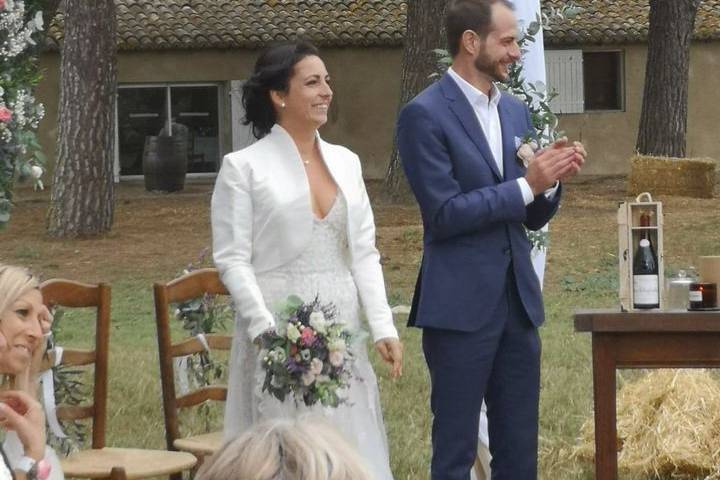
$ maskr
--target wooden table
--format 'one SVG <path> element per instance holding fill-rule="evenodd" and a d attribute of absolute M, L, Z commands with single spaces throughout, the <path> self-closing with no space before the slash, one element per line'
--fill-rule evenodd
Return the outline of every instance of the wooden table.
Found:
<path fill-rule="evenodd" d="M 593 378 L 595 415 L 595 434 L 596 454 L 595 458 L 596 480 L 613 480 L 617 478 L 616 388 L 616 368 L 673 368 L 720 367 L 720 312 L 655 311 L 623 312 L 616 310 L 580 310 L 574 315 L 575 331 L 592 333 Z"/>

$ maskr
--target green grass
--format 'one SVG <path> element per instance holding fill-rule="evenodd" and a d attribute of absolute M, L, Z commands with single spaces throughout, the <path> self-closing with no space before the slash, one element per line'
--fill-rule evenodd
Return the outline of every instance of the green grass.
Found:
<path fill-rule="evenodd" d="M 109 281 L 113 287 L 109 403 L 108 444 L 117 446 L 165 448 L 151 282 L 173 278 L 209 240 L 206 197 L 131 199 L 119 207 L 119 224 L 106 239 L 54 242 L 11 231 L 15 243 L 0 255 L 0 261 L 32 265 L 47 277 L 60 275 L 82 281 Z M 569 188 L 560 214 L 553 222 L 545 289 L 546 323 L 540 331 L 543 343 L 540 418 L 540 478 L 550 480 L 593 479 L 592 465 L 577 463 L 570 455 L 583 422 L 592 417 L 592 374 L 589 335 L 574 333 L 572 317 L 575 308 L 617 307 L 617 229 L 615 216 L 617 200 L 623 198 L 625 184 L 585 182 Z M 388 380 L 386 368 L 373 352 L 390 447 L 392 468 L 397 480 L 415 480 L 428 478 L 430 449 L 430 419 L 428 395 L 428 376 L 420 346 L 420 331 L 404 327 L 404 317 L 396 321 L 405 347 L 404 376 L 397 381 Z M 665 205 L 665 262 L 668 271 L 694 264 L 697 255 L 718 254 L 717 227 L 720 217 L 717 200 L 667 199 Z M 418 218 L 413 218 L 404 210 L 376 206 L 375 211 L 380 223 L 380 250 L 388 257 L 384 266 L 391 305 L 409 303 L 420 256 L 421 231 Z M 150 248 L 166 241 L 147 226 L 171 222 L 160 217 L 138 225 L 131 223 L 137 216 L 181 203 L 188 213 L 168 218 L 187 223 L 182 236 L 202 232 L 197 239 L 162 256 Z M 91 314 L 66 314 L 58 338 L 60 345 L 88 347 L 92 344 Z M 135 241 L 145 241 L 136 251 L 142 260 L 123 256 L 109 262 L 100 255 L 93 257 L 93 248 L 102 248 L 105 242 L 120 250 Z M 77 262 L 92 265 L 82 274 L 73 273 Z M 17 209 L 37 210 L 34 216 L 41 220 L 40 208 L 30 203 Z M 398 228 L 394 218 L 399 212 L 403 215 Z M 28 225 L 23 232 L 42 232 Z M 622 374 L 629 379 L 638 374 Z M 177 321 L 175 334 L 181 330 Z M 169 228 L 181 229 L 173 223 Z"/>
<path fill-rule="evenodd" d="M 113 294 L 110 363 L 109 410 L 107 440 L 109 445 L 155 448 L 164 448 L 164 433 L 152 298 L 148 282 L 125 279 L 113 283 Z M 541 442 L 543 478 L 580 478 L 584 471 L 560 456 L 560 450 L 571 447 L 581 424 L 590 415 L 592 394 L 589 339 L 572 331 L 571 313 L 575 305 L 588 303 L 587 298 L 578 293 L 563 290 L 546 294 L 547 320 L 542 330 L 543 350 L 543 374 L 541 412 Z M 372 355 L 378 377 L 391 453 L 393 470 L 397 479 L 425 479 L 429 468 L 430 438 L 430 422 L 428 392 L 428 376 L 420 346 L 419 330 L 405 328 L 404 319 L 397 322 L 405 347 L 404 376 L 395 382 L 388 378 L 386 366 L 378 361 L 377 355 Z M 57 340 L 60 345 L 90 348 L 93 336 L 92 312 L 65 310 Z M 562 477 L 554 476 L 559 467 L 565 472 Z M 181 335 L 179 321 L 174 334 Z M 602 298 L 595 303 L 602 304 Z"/>

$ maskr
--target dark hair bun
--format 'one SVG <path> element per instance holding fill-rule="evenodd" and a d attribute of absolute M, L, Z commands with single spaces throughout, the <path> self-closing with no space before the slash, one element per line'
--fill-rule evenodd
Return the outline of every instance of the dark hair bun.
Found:
<path fill-rule="evenodd" d="M 252 125 L 254 136 L 259 139 L 269 133 L 272 127 L 276 122 L 276 113 L 270 97 L 270 90 L 287 91 L 294 66 L 305 57 L 319 55 L 318 49 L 311 43 L 306 41 L 297 41 L 274 45 L 264 50 L 256 62 L 253 74 L 244 84 L 242 88 L 242 101 L 245 112 L 244 125 Z"/>

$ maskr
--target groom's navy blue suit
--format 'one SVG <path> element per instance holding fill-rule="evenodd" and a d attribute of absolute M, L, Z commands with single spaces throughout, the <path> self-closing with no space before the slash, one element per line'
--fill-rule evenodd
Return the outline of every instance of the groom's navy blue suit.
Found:
<path fill-rule="evenodd" d="M 503 94 L 498 105 L 502 135 L 503 177 L 469 101 L 447 73 L 401 109 L 396 136 L 405 173 L 420 206 L 424 227 L 424 252 L 408 324 L 423 328 L 423 347 L 432 380 L 433 441 L 432 480 L 467 480 L 476 454 L 479 413 L 483 397 L 488 407 L 493 479 L 536 479 L 540 349 L 537 327 L 543 322 L 544 316 L 540 284 L 531 264 L 530 245 L 522 224 L 535 231 L 549 221 L 559 206 L 560 188 L 549 201 L 543 193 L 526 206 L 516 178 L 525 176 L 525 169 L 516 158 L 516 139 L 533 132 L 527 107 L 512 96 Z"/>

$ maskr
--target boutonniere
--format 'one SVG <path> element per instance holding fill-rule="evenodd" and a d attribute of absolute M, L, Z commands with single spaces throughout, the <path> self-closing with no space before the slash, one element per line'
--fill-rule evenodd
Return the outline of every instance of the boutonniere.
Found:
<path fill-rule="evenodd" d="M 526 168 L 527 168 L 534 157 L 535 153 L 539 148 L 537 141 L 529 137 L 519 138 L 521 137 L 515 137 L 515 145 L 517 150 L 516 154 L 518 162 Z"/>

